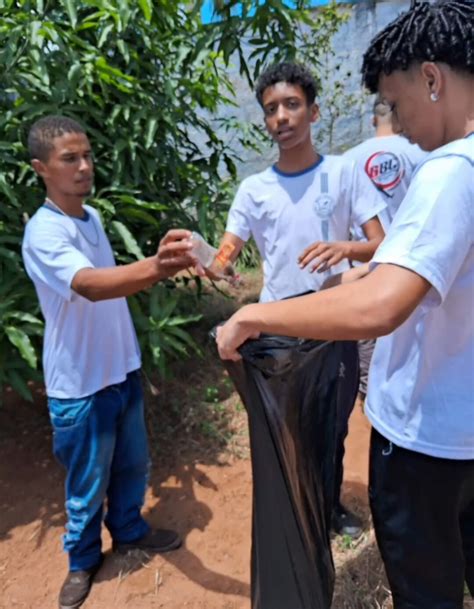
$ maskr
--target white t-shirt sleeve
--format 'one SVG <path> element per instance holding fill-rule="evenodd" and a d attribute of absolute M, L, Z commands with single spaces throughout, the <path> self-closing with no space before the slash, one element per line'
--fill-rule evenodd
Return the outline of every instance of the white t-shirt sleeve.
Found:
<path fill-rule="evenodd" d="M 71 288 L 72 281 L 77 272 L 84 268 L 93 268 L 94 266 L 88 258 L 72 244 L 67 229 L 62 225 L 45 224 L 32 227 L 27 226 L 22 249 L 24 263 L 28 274 L 33 281 L 42 283 L 48 286 L 66 300 L 71 300 L 74 292 Z"/>
<path fill-rule="evenodd" d="M 351 200 L 352 225 L 355 227 L 361 226 L 371 219 L 378 216 L 386 207 L 386 203 L 384 200 L 384 195 L 379 192 L 365 172 L 361 170 L 353 161 L 351 169 L 351 180 L 350 178 L 351 187 L 349 193 Z"/>
<path fill-rule="evenodd" d="M 226 231 L 235 235 L 244 241 L 246 241 L 250 238 L 251 232 L 249 219 L 250 217 L 249 211 L 250 197 L 244 181 L 239 187 L 229 212 L 227 220 Z"/>
<path fill-rule="evenodd" d="M 385 239 L 377 251 L 373 260 L 373 264 L 390 263 L 412 270 L 429 282 L 435 290 L 434 304 L 438 305 L 445 299 L 473 244 L 474 232 L 474 170 L 469 160 L 460 156 L 434 158 L 427 161 L 416 173 L 403 202 Z"/>

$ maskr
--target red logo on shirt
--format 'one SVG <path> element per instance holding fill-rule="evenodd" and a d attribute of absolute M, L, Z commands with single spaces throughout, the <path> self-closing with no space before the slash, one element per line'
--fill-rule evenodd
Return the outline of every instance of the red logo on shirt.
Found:
<path fill-rule="evenodd" d="M 381 151 L 375 153 L 369 157 L 365 165 L 365 170 L 367 174 L 377 187 L 384 191 L 391 190 L 395 188 L 401 181 L 404 175 L 404 170 L 401 161 L 394 153 Z"/>

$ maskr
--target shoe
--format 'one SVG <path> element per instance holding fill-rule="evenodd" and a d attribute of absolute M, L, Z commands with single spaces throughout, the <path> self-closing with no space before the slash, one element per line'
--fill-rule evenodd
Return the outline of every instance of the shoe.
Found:
<path fill-rule="evenodd" d="M 363 528 L 361 519 L 356 515 L 340 504 L 339 506 L 333 509 L 332 518 L 332 528 L 336 534 L 348 536 L 355 540 L 362 536 Z"/>
<path fill-rule="evenodd" d="M 88 596 L 95 576 L 99 570 L 103 562 L 103 556 L 101 556 L 99 563 L 90 569 L 77 571 L 69 571 L 69 572 L 61 588 L 59 596 L 59 609 L 78 609 L 84 602 Z"/>
<path fill-rule="evenodd" d="M 151 553 L 165 553 L 179 548 L 182 544 L 182 540 L 175 531 L 163 529 L 151 529 L 147 534 L 135 541 L 123 543 L 113 541 L 113 551 L 121 554 L 125 554 L 130 551 L 136 550 L 140 550 Z"/>

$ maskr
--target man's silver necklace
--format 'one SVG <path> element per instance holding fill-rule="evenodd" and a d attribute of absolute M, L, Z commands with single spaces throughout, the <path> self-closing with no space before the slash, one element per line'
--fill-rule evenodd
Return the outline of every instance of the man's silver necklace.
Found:
<path fill-rule="evenodd" d="M 98 246 L 100 238 L 98 230 L 94 219 L 91 214 L 88 214 L 91 221 L 94 227 L 96 238 L 95 242 L 91 241 L 87 236 L 81 229 L 79 223 L 74 222 L 74 217 L 69 215 L 65 212 L 55 203 L 51 199 L 47 198 L 45 200 L 45 204 L 50 206 L 56 210 L 63 215 L 71 219 L 76 227 L 87 242 L 94 247 Z M 78 220 L 83 221 L 79 217 Z"/>

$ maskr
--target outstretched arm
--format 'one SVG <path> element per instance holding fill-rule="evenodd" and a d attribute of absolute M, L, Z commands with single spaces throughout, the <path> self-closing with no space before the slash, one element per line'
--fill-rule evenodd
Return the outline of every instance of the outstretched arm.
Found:
<path fill-rule="evenodd" d="M 220 354 L 223 359 L 240 360 L 237 350 L 248 338 L 257 336 L 261 332 L 307 338 L 334 340 L 356 340 L 364 338 L 373 338 L 390 333 L 407 319 L 432 286 L 419 275 L 405 268 L 389 264 L 380 264 L 376 269 L 360 280 L 345 284 L 303 297 L 270 303 L 249 305 L 241 309 L 223 326 L 218 330 L 217 341 Z"/>
<path fill-rule="evenodd" d="M 84 268 L 77 272 L 72 281 L 71 286 L 74 291 L 91 301 L 97 301 L 128 296 L 151 286 L 158 281 L 172 276 L 180 270 L 196 265 L 196 259 L 190 254 L 191 245 L 189 241 L 190 231 L 179 229 L 169 230 L 160 242 L 158 249 L 155 255 L 133 263 L 120 266 L 104 268 Z"/>

